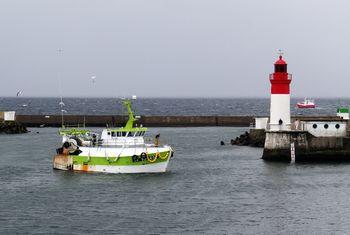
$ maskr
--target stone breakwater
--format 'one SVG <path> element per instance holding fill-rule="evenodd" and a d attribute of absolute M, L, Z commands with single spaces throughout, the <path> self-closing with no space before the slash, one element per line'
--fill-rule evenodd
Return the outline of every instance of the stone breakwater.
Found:
<path fill-rule="evenodd" d="M 26 127 L 20 123 L 11 121 L 12 122 L 0 122 L 0 133 L 11 134 L 16 134 L 27 133 L 28 131 Z"/>
<path fill-rule="evenodd" d="M 250 116 L 141 116 L 137 122 L 137 123 L 147 127 L 188 127 L 211 126 L 224 126 L 247 127 L 251 125 L 254 121 L 254 117 Z M 79 115 L 64 115 L 64 124 L 67 126 L 83 125 L 92 127 L 119 126 L 125 125 L 127 118 L 126 116 L 108 115 L 91 115 L 87 116 Z M 17 115 L 16 120 L 21 123 L 29 127 L 60 127 L 62 123 L 62 117 L 59 115 Z"/>
<path fill-rule="evenodd" d="M 137 123 L 147 127 L 189 127 L 212 126 L 248 127 L 253 125 L 255 121 L 255 116 L 141 116 Z M 118 126 L 123 126 L 127 120 L 127 116 L 113 115 L 64 115 L 64 124 L 68 126 L 74 125 L 75 126 L 79 124 L 81 127 L 85 122 L 85 126 L 95 127 Z M 62 119 L 61 115 L 51 115 L 17 115 L 15 120 L 24 125 L 30 127 L 61 127 Z M 324 116 L 296 116 L 292 119 L 307 120 L 324 120 L 335 119 L 338 117 Z"/>
<path fill-rule="evenodd" d="M 252 129 L 248 131 L 250 132 L 246 132 L 235 139 L 232 139 L 231 141 L 231 145 L 245 146 L 258 147 L 263 148 L 265 143 L 265 134 L 266 134 L 265 130 L 260 130 Z"/>

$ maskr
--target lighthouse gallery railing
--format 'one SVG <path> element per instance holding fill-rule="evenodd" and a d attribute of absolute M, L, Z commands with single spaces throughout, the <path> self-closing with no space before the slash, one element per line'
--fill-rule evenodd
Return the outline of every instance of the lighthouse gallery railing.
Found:
<path fill-rule="evenodd" d="M 288 80 L 292 80 L 292 74 L 288 74 L 287 77 Z M 269 77 L 270 80 L 273 80 L 274 79 L 274 75 L 273 77 L 274 74 L 270 74 Z"/>

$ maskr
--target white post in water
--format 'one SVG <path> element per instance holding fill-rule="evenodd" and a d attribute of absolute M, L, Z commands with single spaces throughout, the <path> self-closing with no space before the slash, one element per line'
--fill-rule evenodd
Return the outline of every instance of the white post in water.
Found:
<path fill-rule="evenodd" d="M 290 105 L 290 92 L 291 74 L 287 74 L 287 66 L 286 62 L 282 59 L 282 55 L 280 55 L 278 60 L 274 63 L 274 73 L 270 74 L 271 92 L 270 115 L 270 131 L 287 131 L 291 130 Z"/>
<path fill-rule="evenodd" d="M 291 163 L 295 163 L 295 142 L 292 142 L 291 145 Z"/>

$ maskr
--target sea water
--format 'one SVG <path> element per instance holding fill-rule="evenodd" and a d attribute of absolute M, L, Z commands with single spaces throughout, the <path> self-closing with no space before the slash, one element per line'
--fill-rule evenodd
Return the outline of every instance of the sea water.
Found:
<path fill-rule="evenodd" d="M 270 99 L 268 98 L 228 98 L 224 99 L 204 98 L 190 98 L 186 99 L 182 98 L 140 98 L 132 102 L 137 115 L 159 116 L 176 115 L 174 116 L 185 115 L 212 116 L 231 115 L 268 116 Z M 114 115 L 127 114 L 126 110 L 122 106 L 120 98 L 63 98 L 65 106 L 63 108 L 68 114 L 87 115 Z M 0 98 L 0 110 L 10 110 L 17 111 L 17 114 L 27 114 L 46 115 L 61 114 L 60 98 L 30 98 L 26 97 L 12 98 Z M 304 99 L 291 99 L 291 113 L 294 115 L 335 115 L 338 107 L 350 107 L 350 99 L 316 99 L 317 109 L 297 109 L 296 105 L 298 101 L 302 101 Z"/>
<path fill-rule="evenodd" d="M 347 233 L 350 229 L 348 217 L 350 209 L 350 164 L 295 164 L 266 162 L 261 159 L 262 149 L 230 145 L 220 146 L 220 139 L 226 142 L 244 132 L 248 128 L 216 127 L 200 127 L 196 128 L 150 128 L 147 138 L 153 138 L 157 133 L 161 133 L 161 141 L 172 145 L 175 151 L 167 173 L 159 174 L 114 174 L 67 172 L 52 169 L 52 158 L 61 141 L 56 128 L 38 128 L 30 129 L 31 133 L 19 135 L 0 135 L 0 234 L 198 234 L 204 233 L 215 234 L 267 234 L 290 233 L 310 234 L 315 233 Z"/>

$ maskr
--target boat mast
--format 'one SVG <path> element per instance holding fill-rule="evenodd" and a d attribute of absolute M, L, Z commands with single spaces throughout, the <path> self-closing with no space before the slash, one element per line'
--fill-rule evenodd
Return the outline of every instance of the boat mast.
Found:
<path fill-rule="evenodd" d="M 61 108 L 61 128 L 64 128 L 64 113 L 67 112 L 67 111 L 62 108 L 65 106 L 65 105 L 63 101 L 63 99 L 61 95 L 61 100 L 59 104 Z"/>
<path fill-rule="evenodd" d="M 137 120 L 134 115 L 132 110 L 131 105 L 132 105 L 130 100 L 124 100 L 123 103 L 123 105 L 127 108 L 128 114 L 129 119 L 128 120 L 124 128 L 126 129 L 130 129 L 133 128 L 134 124 L 134 120 L 135 121 Z"/>

